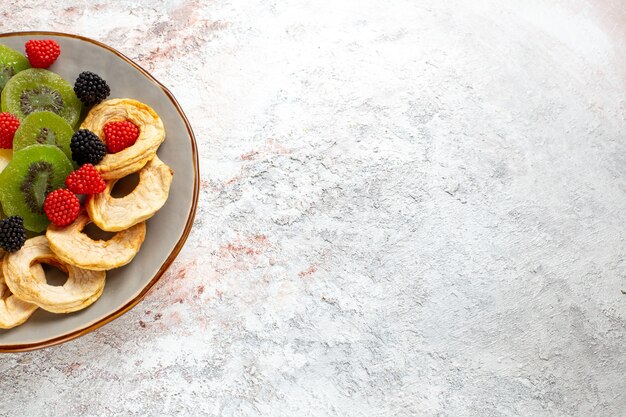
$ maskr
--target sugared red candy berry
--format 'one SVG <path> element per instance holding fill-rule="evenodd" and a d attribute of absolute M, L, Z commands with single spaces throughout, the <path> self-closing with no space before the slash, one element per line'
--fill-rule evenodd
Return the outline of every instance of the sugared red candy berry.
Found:
<path fill-rule="evenodd" d="M 12 216 L 0 221 L 0 247 L 8 252 L 14 252 L 20 249 L 25 242 L 26 238 L 22 216 Z"/>
<path fill-rule="evenodd" d="M 4 111 L 3 113 L 0 113 L 0 148 L 8 149 L 12 148 L 14 136 L 16 132 L 20 125 L 19 119 L 13 115 Z"/>
<path fill-rule="evenodd" d="M 30 63 L 33 68 L 47 68 L 54 63 L 60 54 L 60 46 L 55 40 L 30 40 L 26 42 L 25 47 L 26 54 Z"/>
<path fill-rule="evenodd" d="M 76 194 L 96 194 L 102 192 L 106 187 L 106 183 L 105 183 L 96 169 L 92 164 L 87 163 L 83 165 L 77 170 L 71 173 L 66 179 L 65 184 L 69 190 Z"/>
<path fill-rule="evenodd" d="M 65 226 L 70 224 L 77 218 L 80 211 L 80 202 L 74 193 L 66 189 L 57 189 L 48 194 L 44 203 L 43 209 L 50 221 L 57 226 Z"/>
<path fill-rule="evenodd" d="M 112 153 L 116 153 L 133 145 L 136 141 L 139 135 L 139 128 L 131 122 L 126 120 L 126 121 L 109 122 L 103 127 L 105 140 L 108 152 Z"/>

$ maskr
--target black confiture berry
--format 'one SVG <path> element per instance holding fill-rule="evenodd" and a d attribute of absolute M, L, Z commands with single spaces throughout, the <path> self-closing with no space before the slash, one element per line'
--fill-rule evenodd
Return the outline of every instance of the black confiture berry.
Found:
<path fill-rule="evenodd" d="M 72 154 L 72 158 L 78 165 L 82 165 L 86 163 L 90 163 L 94 165 L 98 164 L 104 157 L 106 153 L 106 148 L 104 144 L 95 133 L 87 129 L 80 129 L 71 137 L 70 147 Z"/>
<path fill-rule="evenodd" d="M 92 106 L 101 102 L 110 95 L 110 89 L 106 81 L 96 74 L 89 71 L 85 71 L 80 73 L 74 84 L 74 91 L 79 99 L 87 106 Z"/>
<path fill-rule="evenodd" d="M 19 216 L 12 216 L 0 221 L 0 247 L 8 252 L 14 252 L 19 250 L 24 245 L 26 238 L 23 221 L 23 218 Z"/>

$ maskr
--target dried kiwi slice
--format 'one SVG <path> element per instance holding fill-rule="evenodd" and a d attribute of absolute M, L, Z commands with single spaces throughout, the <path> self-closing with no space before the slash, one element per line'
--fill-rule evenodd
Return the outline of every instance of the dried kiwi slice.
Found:
<path fill-rule="evenodd" d="M 0 45 L 0 91 L 2 90 L 11 77 L 21 71 L 31 67 L 26 57 L 20 53 L 4 45 Z"/>
<path fill-rule="evenodd" d="M 72 165 L 64 153 L 55 145 L 32 145 L 14 153 L 12 160 L 0 175 L 0 200 L 4 211 L 7 216 L 18 215 L 23 217 L 25 228 L 36 233 L 44 230 L 49 222 L 43 210 L 43 204 L 47 195 L 52 191 L 63 186 L 65 179 L 72 170 Z"/>
<path fill-rule="evenodd" d="M 29 114 L 22 122 L 15 134 L 13 144 L 13 150 L 17 151 L 31 145 L 40 144 L 54 145 L 60 148 L 71 161 L 72 155 L 70 145 L 71 138 L 74 133 L 73 129 L 63 118 L 52 112 L 46 111 Z"/>
<path fill-rule="evenodd" d="M 25 119 L 29 114 L 41 111 L 50 111 L 57 114 L 67 121 L 70 126 L 75 127 L 80 117 L 82 104 L 75 94 L 71 85 L 59 75 L 44 69 L 28 69 L 18 73 L 9 80 L 2 91 L 1 98 L 2 111 L 14 114 L 21 120 Z"/>

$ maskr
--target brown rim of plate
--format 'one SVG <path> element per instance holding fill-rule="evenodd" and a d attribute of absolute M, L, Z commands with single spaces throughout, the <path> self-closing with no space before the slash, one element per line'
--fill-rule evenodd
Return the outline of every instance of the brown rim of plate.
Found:
<path fill-rule="evenodd" d="M 54 36 L 72 38 L 82 40 L 103 48 L 111 52 L 131 65 L 163 91 L 170 100 L 183 120 L 191 140 L 194 176 L 193 198 L 186 224 L 181 237 L 172 251 L 155 275 L 136 297 L 117 310 L 88 326 L 51 339 L 35 343 L 0 346 L 0 353 L 7 352 L 22 352 L 40 349 L 64 343 L 82 336 L 114 320 L 129 311 L 141 301 L 171 265 L 185 244 L 192 227 L 196 212 L 199 193 L 199 164 L 196 140 L 189 122 L 178 102 L 170 91 L 147 71 L 123 54 L 111 47 L 96 40 L 73 34 L 48 31 L 24 31 L 17 32 L 0 33 L 0 39 L 15 36 Z"/>

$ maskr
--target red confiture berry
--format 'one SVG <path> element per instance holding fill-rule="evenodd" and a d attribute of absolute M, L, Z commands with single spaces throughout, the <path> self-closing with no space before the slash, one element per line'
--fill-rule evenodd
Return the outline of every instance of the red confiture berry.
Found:
<path fill-rule="evenodd" d="M 11 149 L 13 144 L 14 135 L 20 125 L 19 119 L 13 115 L 4 111 L 3 113 L 0 113 L 0 148 Z"/>
<path fill-rule="evenodd" d="M 55 40 L 28 40 L 25 45 L 25 51 L 30 63 L 33 68 L 47 68 L 54 63 L 60 54 L 60 46 Z"/>
<path fill-rule="evenodd" d="M 69 190 L 76 194 L 96 194 L 102 192 L 106 187 L 106 183 L 105 183 L 96 169 L 92 164 L 87 163 L 83 165 L 77 170 L 69 174 L 65 182 L 66 185 Z"/>
<path fill-rule="evenodd" d="M 104 132 L 105 142 L 109 153 L 116 153 L 133 145 L 136 141 L 139 135 L 139 128 L 131 122 L 126 120 L 127 121 L 110 122 L 104 125 Z"/>
<path fill-rule="evenodd" d="M 58 189 L 53 191 L 47 196 L 43 206 L 44 211 L 51 222 L 57 226 L 65 226 L 70 224 L 77 218 L 80 211 L 80 203 L 75 194 L 66 189 Z"/>

